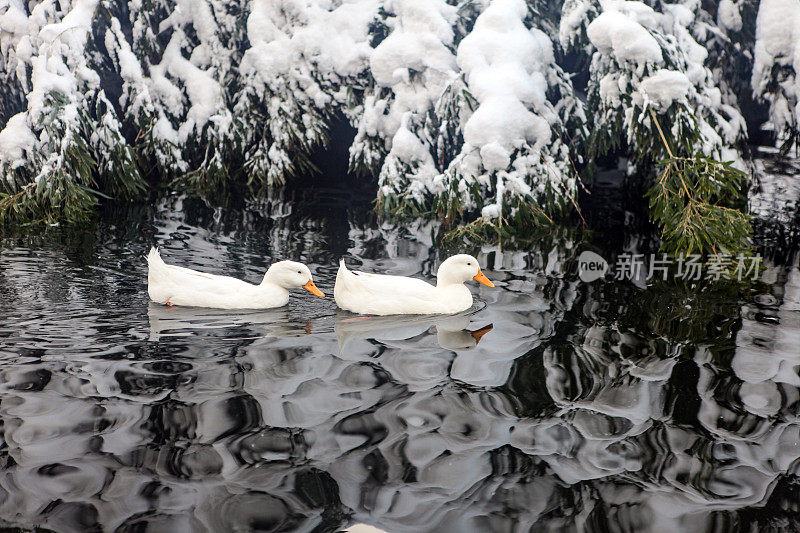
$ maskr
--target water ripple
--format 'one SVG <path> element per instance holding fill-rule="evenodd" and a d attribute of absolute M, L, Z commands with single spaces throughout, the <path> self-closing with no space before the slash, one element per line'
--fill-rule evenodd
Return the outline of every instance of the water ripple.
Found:
<path fill-rule="evenodd" d="M 298 293 L 280 310 L 234 312 L 157 306 L 146 301 L 144 253 L 156 241 L 172 261 L 257 282 L 270 262 L 286 258 L 307 261 L 326 293 L 332 288 L 340 255 L 359 268 L 430 278 L 444 253 L 435 245 L 436 223 L 418 222 L 404 229 L 347 215 L 324 217 L 274 199 L 224 211 L 187 198 L 163 199 L 154 211 L 132 209 L 100 222 L 91 238 L 76 247 L 68 229 L 57 229 L 24 243 L 0 242 L 0 415 L 1 421 L 0 520 L 9 526 L 58 530 L 279 531 L 336 531 L 358 522 L 389 531 L 499 531 L 546 530 L 713 531 L 778 527 L 797 511 L 794 484 L 800 463 L 800 358 L 800 271 L 795 267 L 768 263 L 768 280 L 743 293 L 721 290 L 694 297 L 686 287 L 650 286 L 640 288 L 610 280 L 581 285 L 570 268 L 578 244 L 563 236 L 545 239 L 527 251 L 507 251 L 491 245 L 475 251 L 498 288 L 473 287 L 477 302 L 470 311 L 451 317 L 361 317 L 337 310 L 333 302 Z M 694 298 L 691 312 L 674 312 L 689 297 Z"/>

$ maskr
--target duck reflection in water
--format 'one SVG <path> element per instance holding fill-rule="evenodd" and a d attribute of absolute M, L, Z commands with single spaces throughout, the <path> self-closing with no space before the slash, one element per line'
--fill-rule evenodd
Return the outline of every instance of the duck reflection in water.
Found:
<path fill-rule="evenodd" d="M 252 311 L 234 311 L 219 309 L 188 307 L 166 307 L 150 302 L 148 309 L 150 332 L 149 341 L 158 341 L 163 337 L 179 337 L 203 334 L 236 338 L 249 337 L 290 337 L 310 334 L 312 330 L 311 321 L 291 321 L 288 308 L 281 308 Z"/>
<path fill-rule="evenodd" d="M 485 334 L 492 330 L 492 324 L 476 329 L 468 329 L 470 318 L 468 314 L 427 316 L 404 315 L 398 316 L 358 316 L 345 312 L 340 312 L 335 316 L 334 330 L 339 342 L 340 352 L 344 354 L 354 348 L 357 341 L 374 341 L 394 347 L 419 349 L 432 347 L 434 338 L 436 344 L 443 349 L 457 352 L 474 349 Z M 435 326 L 435 337 L 429 333 L 432 326 Z"/>

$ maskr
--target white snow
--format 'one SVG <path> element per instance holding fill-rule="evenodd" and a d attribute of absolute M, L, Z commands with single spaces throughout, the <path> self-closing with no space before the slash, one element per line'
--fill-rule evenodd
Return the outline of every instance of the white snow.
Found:
<path fill-rule="evenodd" d="M 620 96 L 622 93 L 620 86 L 620 77 L 618 73 L 611 72 L 602 77 L 599 83 L 599 93 L 601 98 L 605 104 L 611 107 L 618 107 L 621 103 Z"/>
<path fill-rule="evenodd" d="M 603 3 L 604 9 L 617 10 L 631 19 L 649 30 L 657 30 L 661 23 L 663 16 L 648 5 L 638 0 L 605 0 Z M 677 6 L 681 6 L 681 4 L 666 4 L 663 9 L 668 9 Z M 692 2 L 696 0 L 688 0 Z"/>
<path fill-rule="evenodd" d="M 438 173 L 431 153 L 433 149 L 423 133 L 428 115 L 448 84 L 456 76 L 456 61 L 451 49 L 454 37 L 453 26 L 457 9 L 442 0 L 394 0 L 384 5 L 390 17 L 387 22 L 392 31 L 373 51 L 369 59 L 369 68 L 376 85 L 367 95 L 362 115 L 358 121 L 358 132 L 351 150 L 351 160 L 360 160 L 366 164 L 379 160 L 384 149 L 388 152 L 379 171 L 380 195 L 405 194 L 409 199 L 420 202 L 437 186 L 435 177 Z M 416 138 L 413 144 L 409 136 Z"/>
<path fill-rule="evenodd" d="M 38 121 L 45 107 L 45 99 L 50 92 L 58 92 L 67 97 L 78 98 L 79 84 L 75 73 L 86 64 L 83 52 L 97 0 L 77 0 L 70 11 L 65 15 L 61 22 L 48 24 L 41 28 L 38 33 L 39 48 L 37 55 L 30 59 L 32 88 L 28 95 L 28 111 L 31 115 L 31 122 Z"/>
<path fill-rule="evenodd" d="M 27 116 L 25 112 L 14 115 L 10 118 L 6 125 L 0 132 L 0 160 L 9 163 L 12 168 L 16 168 L 25 164 L 26 160 L 25 152 L 32 152 L 36 140 L 27 123 Z"/>
<path fill-rule="evenodd" d="M 296 169 L 298 151 L 309 153 L 324 140 L 331 115 L 341 112 L 358 130 L 351 148 L 351 164 L 378 172 L 381 194 L 418 202 L 443 194 L 458 196 L 456 205 L 495 216 L 521 198 L 533 203 L 543 194 L 565 200 L 576 185 L 571 166 L 567 137 L 586 138 L 589 127 L 625 136 L 634 152 L 636 135 L 652 125 L 646 115 L 634 111 L 650 105 L 658 113 L 669 111 L 670 131 L 681 136 L 696 119 L 702 137 L 697 147 L 715 158 L 732 158 L 745 129 L 730 82 L 708 68 L 712 40 L 742 29 L 742 0 L 720 0 L 714 25 L 698 0 L 648 4 L 623 0 L 565 0 L 559 26 L 543 21 L 526 0 L 482 0 L 468 3 L 445 0 L 248 0 L 242 4 L 245 25 L 224 0 L 173 0 L 167 17 L 159 21 L 142 0 L 129 1 L 130 21 L 111 18 L 100 37 L 122 79 L 122 94 L 116 103 L 102 91 L 97 51 L 86 48 L 99 0 L 40 1 L 7 0 L 0 10 L 0 81 L 10 83 L 27 107 L 0 130 L 0 159 L 4 169 L 28 165 L 43 177 L 64 162 L 62 153 L 76 135 L 84 135 L 99 165 L 109 164 L 105 153 L 116 145 L 128 146 L 120 133 L 123 123 L 140 132 L 148 150 L 169 172 L 182 173 L 202 165 L 222 167 L 225 149 L 242 147 L 248 176 L 274 184 Z M 771 125 L 778 131 L 797 123 L 800 61 L 800 3 L 796 0 L 763 0 L 759 9 L 753 91 L 771 103 Z M 587 117 L 568 75 L 558 66 L 549 35 L 589 60 L 589 100 L 602 104 Z M 185 147 L 220 144 L 223 150 L 209 150 L 213 161 L 203 161 Z M 777 65 L 786 75 L 773 94 L 763 94 Z M 90 115 L 98 130 L 85 133 L 81 121 Z M 65 104 L 53 108 L 50 97 L 58 94 Z M 46 126 L 40 121 L 45 114 L 54 117 Z M 376 27 L 387 33 L 377 40 Z"/>
<path fill-rule="evenodd" d="M 8 2 L 6 8 L 5 12 L 0 15 L 0 31 L 6 32 L 11 34 L 24 35 L 29 31 L 28 19 L 22 4 L 17 2 Z"/>
<path fill-rule="evenodd" d="M 418 137 L 409 130 L 407 124 L 407 119 L 403 123 L 392 138 L 392 153 L 401 161 L 409 163 L 432 163 L 430 152 L 423 144 Z"/>
<path fill-rule="evenodd" d="M 387 109 L 389 113 L 381 120 L 380 129 L 385 136 L 392 137 L 402 118 L 408 112 L 421 116 L 429 109 L 455 71 L 455 59 L 449 48 L 454 37 L 450 21 L 454 14 L 454 9 L 441 0 L 394 0 L 390 5 L 396 22 L 392 32 L 373 51 L 369 61 L 370 71 L 378 86 L 391 88 L 394 100 Z M 416 84 L 411 82 L 411 71 L 417 73 L 420 78 Z"/>
<path fill-rule="evenodd" d="M 333 2 L 325 0 L 300 1 L 250 0 L 245 35 L 251 47 L 246 50 L 238 69 L 245 87 L 236 97 L 235 108 L 245 112 L 244 121 L 267 119 L 262 129 L 251 130 L 245 125 L 245 133 L 257 145 L 247 154 L 253 176 L 268 183 L 279 183 L 292 168 L 295 150 L 302 148 L 309 150 L 324 139 L 325 116 L 336 107 L 352 120 L 359 114 L 368 114 L 367 105 L 352 108 L 350 88 L 357 90 L 366 83 L 370 53 L 370 26 L 382 1 L 376 0 L 348 0 Z M 266 117 L 256 111 L 261 102 L 266 104 Z M 379 119 L 374 113 L 372 124 L 377 130 Z"/>
<path fill-rule="evenodd" d="M 672 70 L 664 69 L 660 69 L 650 76 L 642 80 L 640 86 L 640 90 L 644 96 L 645 102 L 651 102 L 664 109 L 670 106 L 674 101 L 684 99 L 687 95 L 692 86 L 692 84 L 684 73 Z"/>
<path fill-rule="evenodd" d="M 62 11 L 56 11 L 52 3 L 44 2 L 33 5 L 28 18 L 20 1 L 11 3 L 0 19 L 0 50 L 2 57 L 0 64 L 12 67 L 12 79 L 26 91 L 27 109 L 11 118 L 0 134 L 0 162 L 12 169 L 38 161 L 37 176 L 41 176 L 44 184 L 50 171 L 61 167 L 64 153 L 80 126 L 79 121 L 80 112 L 85 106 L 85 94 L 98 91 L 100 79 L 97 73 L 89 66 L 85 48 L 97 4 L 97 0 L 77 0 L 62 5 Z M 54 113 L 48 100 L 55 94 L 59 95 L 63 103 Z M 61 132 L 58 138 L 48 135 L 46 128 L 57 126 Z M 95 136 L 90 141 L 105 134 L 107 126 L 101 123 Z M 45 113 L 54 115 L 43 126 L 41 121 Z M 19 36 L 25 30 L 27 35 Z"/>
<path fill-rule="evenodd" d="M 592 6 L 589 2 L 578 0 L 566 0 L 563 5 L 559 27 L 559 42 L 564 47 L 568 47 L 574 40 L 579 33 L 580 27 L 589 13 Z"/>
<path fill-rule="evenodd" d="M 120 23 L 116 18 L 112 18 L 110 27 L 107 31 L 105 37 L 105 45 L 110 54 L 118 61 L 120 75 L 123 80 L 123 94 L 120 102 L 126 109 L 126 114 L 135 117 L 142 113 L 149 115 L 155 114 L 155 110 L 149 84 L 143 73 L 142 65 L 124 36 Z"/>
<path fill-rule="evenodd" d="M 554 135 L 554 126 L 561 126 L 559 113 L 547 99 L 547 91 L 564 78 L 555 62 L 552 44 L 546 34 L 536 28 L 530 28 L 525 24 L 529 13 L 527 4 L 521 0 L 495 0 L 487 5 L 477 19 L 471 32 L 462 39 L 457 50 L 457 63 L 466 83 L 466 89 L 478 104 L 474 111 L 462 113 L 464 142 L 461 151 L 444 172 L 433 180 L 442 191 L 458 191 L 460 205 L 470 208 L 483 205 L 481 215 L 488 218 L 497 218 L 508 202 L 521 199 L 528 202 L 538 201 L 540 195 L 549 190 L 556 198 L 563 198 L 574 190 L 575 183 L 570 174 L 566 149 L 558 136 Z M 581 114 L 583 106 L 567 94 L 563 105 L 571 105 L 574 112 Z M 476 198 L 471 183 L 475 183 L 484 192 Z"/>
<path fill-rule="evenodd" d="M 4 13 L 0 14 L 0 71 L 6 69 L 10 75 L 13 71 L 15 76 L 20 82 L 24 89 L 28 90 L 26 75 L 26 66 L 33 52 L 30 35 L 31 30 L 22 0 L 5 1 L 6 8 Z"/>
<path fill-rule="evenodd" d="M 743 22 L 737 5 L 731 0 L 720 0 L 717 9 L 717 23 L 723 28 L 736 32 L 741 30 Z"/>
<path fill-rule="evenodd" d="M 480 153 L 484 166 L 488 172 L 493 172 L 502 170 L 506 170 L 510 163 L 510 154 L 499 142 L 492 142 L 487 144 L 486 144 L 480 149 Z"/>
<path fill-rule="evenodd" d="M 499 205 L 495 203 L 486 205 L 482 208 L 481 212 L 481 216 L 487 218 L 497 218 L 501 215 L 501 210 Z"/>
<path fill-rule="evenodd" d="M 224 107 L 221 87 L 209 70 L 200 69 L 194 65 L 182 55 L 179 49 L 181 41 L 185 40 L 185 36 L 181 32 L 175 31 L 162 57 L 162 62 L 153 69 L 163 75 L 168 73 L 180 80 L 187 93 L 190 106 L 186 114 L 186 119 L 180 126 L 178 130 L 178 140 L 182 143 L 186 141 L 193 132 L 198 131 L 218 112 L 229 122 L 231 117 Z M 164 90 L 165 97 L 177 105 L 178 99 Z M 172 85 L 163 78 L 165 88 Z"/>
<path fill-rule="evenodd" d="M 604 12 L 588 25 L 587 34 L 593 45 L 604 54 L 612 55 L 619 63 L 632 62 L 641 65 L 648 63 L 661 63 L 663 59 L 659 44 L 646 28 L 635 20 L 616 10 Z"/>
<path fill-rule="evenodd" d="M 774 129 L 780 133 L 790 124 L 800 124 L 800 0 L 761 0 L 756 23 L 756 36 L 752 82 L 754 93 L 770 101 L 770 118 Z M 775 66 L 790 67 L 794 72 L 779 83 L 779 91 L 774 94 L 767 94 L 767 85 L 773 80 L 772 71 Z"/>
<path fill-rule="evenodd" d="M 743 118 L 732 103 L 737 100 L 728 82 L 706 67 L 709 51 L 697 39 L 725 39 L 725 34 L 711 25 L 701 12 L 701 3 L 696 0 L 659 4 L 660 12 L 640 2 L 620 0 L 604 0 L 599 3 L 603 13 L 597 15 L 587 8 L 584 21 L 572 20 L 572 13 L 579 11 L 567 3 L 564 9 L 569 11 L 570 26 L 578 29 L 585 25 L 589 44 L 596 49 L 591 58 L 589 92 L 597 96 L 602 105 L 590 119 L 593 128 L 610 136 L 626 134 L 628 142 L 635 146 L 643 128 L 657 135 L 647 113 L 636 113 L 635 109 L 650 106 L 659 114 L 669 113 L 670 132 L 675 136 L 686 135 L 697 126 L 701 134 L 694 148 L 714 158 L 734 161 L 740 168 L 744 164 L 735 149 L 735 144 L 744 139 L 746 130 Z M 570 44 L 575 49 L 587 45 L 574 37 Z M 625 132 L 619 131 L 621 121 Z"/>
<path fill-rule="evenodd" d="M 348 0 L 329 10 L 318 10 L 317 16 L 311 17 L 308 25 L 297 31 L 293 39 L 306 57 L 310 57 L 323 72 L 330 72 L 342 77 L 358 76 L 363 71 L 372 51 L 368 39 L 370 23 L 374 20 L 378 4 L 378 0 Z"/>
<path fill-rule="evenodd" d="M 543 72 L 553 61 L 552 45 L 540 30 L 526 28 L 522 21 L 527 10 L 523 0 L 496 0 L 479 16 L 471 33 L 463 39 L 458 49 L 458 64 L 465 74 L 470 91 L 480 104 L 464 127 L 465 142 L 471 146 L 480 148 L 493 142 L 506 151 L 511 151 L 516 143 L 524 142 L 541 147 L 550 141 L 551 130 L 548 121 L 536 112 L 544 106 L 547 84 Z M 483 164 L 487 170 L 497 170 L 497 149 L 486 151 L 490 159 Z"/>
<path fill-rule="evenodd" d="M 448 19 L 452 14 L 448 6 L 427 0 L 396 0 L 391 4 L 398 19 L 398 25 L 394 30 L 374 51 L 370 59 L 370 70 L 377 84 L 387 87 L 408 84 L 408 69 L 423 73 L 430 69 L 436 72 L 453 72 L 455 65 L 453 55 L 445 45 L 453 41 L 453 31 Z"/>

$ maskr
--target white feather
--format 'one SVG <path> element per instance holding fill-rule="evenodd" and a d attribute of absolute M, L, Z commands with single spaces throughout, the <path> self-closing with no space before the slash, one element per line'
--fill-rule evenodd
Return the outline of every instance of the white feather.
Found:
<path fill-rule="evenodd" d="M 442 264 L 438 272 L 438 282 L 436 286 L 415 278 L 354 272 L 348 269 L 341 259 L 334 290 L 334 297 L 337 304 L 341 308 L 355 313 L 377 315 L 410 314 L 451 314 L 463 311 L 471 307 L 473 301 L 471 292 L 463 283 L 479 275 L 480 269 L 476 258 L 466 255 L 459 255 L 450 258 Z"/>

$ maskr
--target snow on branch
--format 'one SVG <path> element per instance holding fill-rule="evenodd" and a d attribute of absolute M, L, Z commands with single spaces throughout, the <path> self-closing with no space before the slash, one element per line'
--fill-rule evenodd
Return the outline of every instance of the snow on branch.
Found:
<path fill-rule="evenodd" d="M 460 120 L 463 124 L 463 147 L 443 173 L 441 191 L 450 196 L 449 205 L 457 204 L 462 209 L 479 207 L 482 215 L 488 218 L 514 216 L 520 205 L 564 206 L 575 191 L 576 183 L 571 167 L 568 148 L 561 138 L 563 122 L 548 94 L 554 87 L 561 72 L 555 61 L 552 43 L 543 31 L 526 26 L 529 9 L 522 0 L 503 0 L 492 2 L 478 17 L 471 33 L 462 40 L 457 51 L 458 64 L 464 76 L 465 86 L 462 90 L 469 94 L 472 105 L 462 106 Z M 581 105 L 570 93 L 559 96 L 572 99 L 579 111 Z"/>
<path fill-rule="evenodd" d="M 587 8 L 575 7 L 581 2 L 569 1 L 565 4 L 561 32 L 562 38 L 569 36 L 564 44 L 591 54 L 589 70 L 588 105 L 593 112 L 589 148 L 590 157 L 619 149 L 622 143 L 627 143 L 634 162 L 649 164 L 664 158 L 666 151 L 646 110 L 652 109 L 669 120 L 671 137 L 683 153 L 692 154 L 697 151 L 721 161 L 736 161 L 739 166 L 744 165 L 736 148 L 746 137 L 745 123 L 736 107 L 728 104 L 731 98 L 727 87 L 720 87 L 705 64 L 709 51 L 695 40 L 692 31 L 698 20 L 702 20 L 700 3 L 692 0 L 671 4 L 656 1 L 657 10 L 641 2 L 620 0 L 593 3 Z M 578 28 L 582 28 L 586 40 L 575 39 Z"/>
<path fill-rule="evenodd" d="M 791 143 L 797 143 L 800 147 L 800 0 L 762 0 L 759 6 L 757 18 L 752 83 L 754 94 L 758 97 L 768 101 L 770 105 L 770 125 L 776 133 Z"/>
<path fill-rule="evenodd" d="M 314 170 L 309 156 L 326 141 L 333 117 L 345 117 L 358 130 L 350 148 L 351 168 L 377 176 L 379 206 L 394 212 L 435 212 L 451 218 L 520 221 L 534 212 L 556 213 L 575 203 L 578 173 L 599 156 L 629 155 L 642 171 L 667 154 L 651 122 L 649 109 L 663 118 L 677 149 L 743 165 L 740 149 L 746 130 L 739 105 L 750 89 L 725 71 L 731 65 L 751 77 L 755 94 L 771 103 L 770 127 L 783 134 L 797 132 L 800 13 L 797 0 L 763 0 L 755 28 L 755 8 L 744 0 L 724 0 L 709 8 L 698 1 L 565 0 L 561 2 L 513 0 L 246 0 L 7 0 L 0 14 L 0 212 L 11 204 L 42 211 L 85 212 L 102 196 L 134 197 L 144 189 L 143 172 L 169 180 L 170 186 L 213 192 L 233 184 L 273 185 Z"/>

